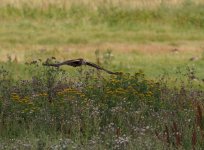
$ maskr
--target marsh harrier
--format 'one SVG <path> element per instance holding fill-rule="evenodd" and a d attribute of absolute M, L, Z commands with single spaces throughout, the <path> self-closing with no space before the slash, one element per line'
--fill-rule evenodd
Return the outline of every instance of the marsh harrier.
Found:
<path fill-rule="evenodd" d="M 113 72 L 103 68 L 91 62 L 89 62 L 81 58 L 77 59 L 69 60 L 59 63 L 54 63 L 56 64 L 50 63 L 48 63 L 48 59 L 43 65 L 48 66 L 59 67 L 63 65 L 68 65 L 74 67 L 78 67 L 84 65 L 90 66 L 95 68 L 99 70 L 102 70 L 110 74 L 113 74 L 118 75 L 122 73 L 118 72 Z"/>

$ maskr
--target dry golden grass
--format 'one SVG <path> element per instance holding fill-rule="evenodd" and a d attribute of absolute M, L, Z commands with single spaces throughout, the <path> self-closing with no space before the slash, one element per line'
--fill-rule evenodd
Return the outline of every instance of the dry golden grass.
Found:
<path fill-rule="evenodd" d="M 67 0 L 34 0 L 30 1 L 24 0 L 1 0 L 0 2 L 1 2 L 0 6 L 4 6 L 8 4 L 18 7 L 20 7 L 24 4 L 26 4 L 33 7 L 40 7 L 45 8 L 51 4 L 58 5 L 60 6 L 69 8 L 73 4 L 83 4 L 88 5 L 92 8 L 96 8 L 101 4 L 105 4 L 105 3 L 114 5 L 115 6 L 121 6 L 121 5 L 129 7 L 144 7 L 151 8 L 157 6 L 161 4 L 168 4 L 177 5 L 182 3 L 186 0 L 125 0 L 127 1 L 121 0 L 98 0 L 94 1 L 90 0 Z M 202 0 L 193 0 L 193 2 L 198 3 L 204 3 L 204 1 Z"/>
<path fill-rule="evenodd" d="M 8 60 L 8 56 L 10 56 L 13 61 L 16 57 L 19 63 L 20 62 L 31 61 L 37 54 L 41 52 L 45 53 L 45 55 L 40 55 L 43 57 L 47 57 L 47 52 L 48 53 L 50 53 L 48 55 L 52 55 L 56 57 L 61 60 L 65 60 L 69 58 L 76 58 L 81 57 L 93 59 L 95 58 L 95 50 L 105 51 L 108 49 L 112 50 L 114 54 L 120 55 L 125 53 L 128 55 L 129 52 L 131 56 L 131 54 L 134 53 L 139 53 L 144 55 L 145 56 L 155 56 L 162 55 L 160 56 L 176 53 L 180 56 L 185 55 L 185 56 L 190 58 L 190 56 L 198 56 L 202 55 L 204 46 L 203 42 L 195 42 L 185 41 L 187 42 L 182 42 L 173 44 L 165 43 L 155 43 L 157 42 L 143 44 L 141 43 L 135 43 L 131 44 L 125 43 L 114 43 L 92 44 L 79 44 L 63 45 L 56 48 L 50 45 L 44 46 L 37 45 L 33 46 L 27 45 L 29 46 L 21 45 L 17 46 L 13 49 L 6 50 L 6 48 L 1 47 L 0 56 L 0 61 L 6 61 Z"/>

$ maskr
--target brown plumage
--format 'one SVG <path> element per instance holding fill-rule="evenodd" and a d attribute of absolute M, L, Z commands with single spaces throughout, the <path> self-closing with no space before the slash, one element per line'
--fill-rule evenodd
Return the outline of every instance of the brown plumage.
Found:
<path fill-rule="evenodd" d="M 52 64 L 48 63 L 48 59 L 43 65 L 48 66 L 59 67 L 63 65 L 68 65 L 74 67 L 78 67 L 83 65 L 87 65 L 95 68 L 99 70 L 102 70 L 110 74 L 113 74 L 118 75 L 122 73 L 118 72 L 113 72 L 103 68 L 91 62 L 85 61 L 84 59 L 81 58 L 77 59 L 69 60 L 59 63 Z"/>

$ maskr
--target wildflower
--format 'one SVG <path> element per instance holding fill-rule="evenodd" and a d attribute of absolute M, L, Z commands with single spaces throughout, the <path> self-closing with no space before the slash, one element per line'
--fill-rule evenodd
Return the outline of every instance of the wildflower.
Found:
<path fill-rule="evenodd" d="M 63 95 L 63 92 L 57 92 L 57 95 Z"/>
<path fill-rule="evenodd" d="M 84 98 L 86 96 L 84 95 L 86 94 L 80 93 L 80 97 Z"/>
<path fill-rule="evenodd" d="M 154 94 L 150 91 L 148 91 L 146 94 L 146 96 L 150 97 Z"/>
<path fill-rule="evenodd" d="M 11 97 L 14 101 L 19 101 L 20 97 L 21 96 L 17 95 L 17 93 L 13 93 L 12 92 Z"/>
<path fill-rule="evenodd" d="M 24 103 L 28 103 L 30 101 L 28 99 L 24 98 L 20 100 Z"/>

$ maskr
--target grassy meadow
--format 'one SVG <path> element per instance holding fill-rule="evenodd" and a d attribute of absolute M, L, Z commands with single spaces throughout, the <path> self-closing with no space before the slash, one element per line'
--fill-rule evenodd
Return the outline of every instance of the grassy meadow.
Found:
<path fill-rule="evenodd" d="M 56 1 L 52 0 L 35 0 L 29 2 L 25 0 L 0 0 L 0 149 L 50 149 L 54 150 L 63 149 L 111 149 L 116 150 L 131 149 L 203 149 L 204 127 L 204 68 L 204 2 L 200 0 L 149 0 L 99 0 L 95 1 L 85 0 L 60 0 Z M 114 72 L 121 72 L 121 75 L 111 75 L 86 66 L 75 68 L 67 66 L 56 68 L 42 65 L 48 58 L 54 63 L 77 58 L 83 58 Z"/>

